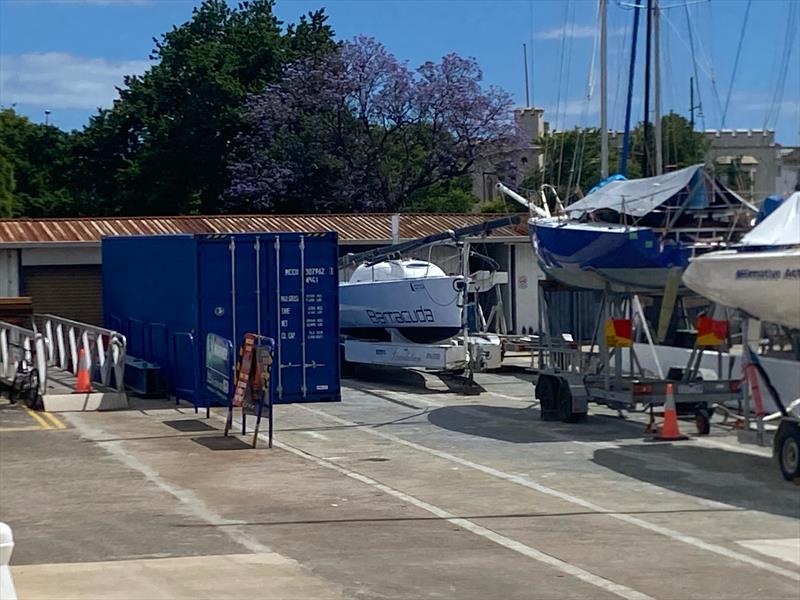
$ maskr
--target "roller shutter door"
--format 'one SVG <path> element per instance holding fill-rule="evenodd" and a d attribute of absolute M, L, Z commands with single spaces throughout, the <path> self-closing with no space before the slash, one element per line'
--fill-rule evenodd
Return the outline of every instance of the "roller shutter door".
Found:
<path fill-rule="evenodd" d="M 22 269 L 22 281 L 23 295 L 32 297 L 35 313 L 47 313 L 82 322 L 98 325 L 103 325 L 102 304 L 102 278 L 100 265 L 60 265 L 58 266 L 27 266 Z"/>

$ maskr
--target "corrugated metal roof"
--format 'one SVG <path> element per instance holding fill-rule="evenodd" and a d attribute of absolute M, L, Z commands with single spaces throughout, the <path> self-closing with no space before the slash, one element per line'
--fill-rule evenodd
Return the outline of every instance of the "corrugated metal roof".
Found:
<path fill-rule="evenodd" d="M 0 219 L 0 244 L 63 242 L 98 242 L 103 236 L 126 235 L 146 235 L 187 233 L 191 234 L 292 231 L 298 232 L 337 231 L 342 242 L 387 241 L 391 239 L 391 214 L 385 213 L 358 214 L 308 215 L 229 215 L 207 216 L 69 218 L 59 219 Z M 504 215 L 440 213 L 400 213 L 400 238 L 412 239 L 451 229 L 477 224 Z M 526 225 L 496 229 L 492 237 L 526 236 Z"/>

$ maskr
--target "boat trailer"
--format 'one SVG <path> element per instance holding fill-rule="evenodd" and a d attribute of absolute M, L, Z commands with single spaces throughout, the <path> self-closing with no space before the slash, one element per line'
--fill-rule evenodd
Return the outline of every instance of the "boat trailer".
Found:
<path fill-rule="evenodd" d="M 723 377 L 721 361 L 717 371 L 699 367 L 705 345 L 696 345 L 686 366 L 670 366 L 665 373 L 655 353 L 653 340 L 637 295 L 605 292 L 599 309 L 590 345 L 587 349 L 580 339 L 574 341 L 570 334 L 553 333 L 547 317 L 548 289 L 553 283 L 544 280 L 539 287 L 540 327 L 543 333 L 534 357 L 536 397 L 540 402 L 542 420 L 576 422 L 585 419 L 591 402 L 622 412 L 649 412 L 652 424 L 655 408 L 664 406 L 670 389 L 673 395 L 678 415 L 693 415 L 698 434 L 708 434 L 715 404 L 723 404 L 739 400 L 741 383 L 739 379 L 731 379 Z M 642 368 L 633 343 L 637 333 L 643 334 L 652 350 L 657 372 L 653 373 Z"/>

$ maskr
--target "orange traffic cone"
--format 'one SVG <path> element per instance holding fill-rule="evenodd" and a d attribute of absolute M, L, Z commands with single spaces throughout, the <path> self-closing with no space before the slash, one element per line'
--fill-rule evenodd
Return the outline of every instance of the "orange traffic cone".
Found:
<path fill-rule="evenodd" d="M 664 441 L 672 441 L 689 439 L 681 434 L 678 425 L 677 414 L 673 392 L 673 384 L 668 382 L 666 392 L 666 401 L 664 407 L 664 420 L 660 431 L 656 439 Z"/>
<path fill-rule="evenodd" d="M 85 357 L 85 353 L 82 347 L 79 352 L 78 365 L 78 370 L 76 384 L 74 390 L 75 393 L 87 393 L 91 392 L 91 385 L 90 378 Z"/>

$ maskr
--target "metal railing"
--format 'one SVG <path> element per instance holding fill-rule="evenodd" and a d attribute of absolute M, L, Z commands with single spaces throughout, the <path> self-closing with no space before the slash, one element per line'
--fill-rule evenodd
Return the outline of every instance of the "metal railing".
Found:
<path fill-rule="evenodd" d="M 112 387 L 112 373 L 114 387 L 120 392 L 124 391 L 124 376 L 127 341 L 125 336 L 115 331 L 79 322 L 48 314 L 36 314 L 33 319 L 35 329 L 44 339 L 47 364 L 78 375 L 80 350 L 84 351 L 84 360 L 91 377 L 106 387 Z"/>
<path fill-rule="evenodd" d="M 47 388 L 47 366 L 46 341 L 43 335 L 35 331 L 0 321 L 0 375 L 9 382 L 13 382 L 18 372 L 24 367 L 24 370 L 35 369 L 38 373 L 39 394 L 43 394 Z"/>

